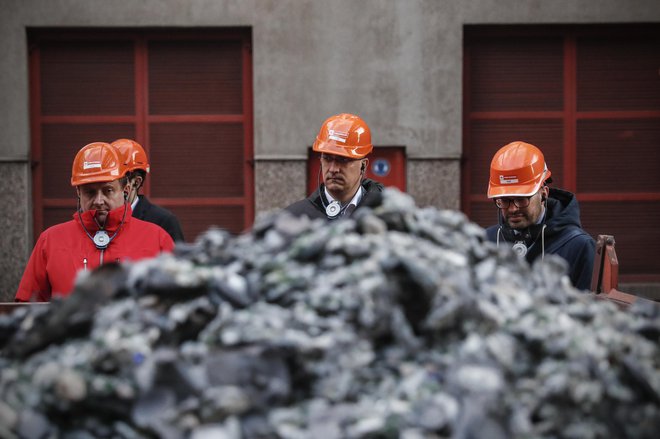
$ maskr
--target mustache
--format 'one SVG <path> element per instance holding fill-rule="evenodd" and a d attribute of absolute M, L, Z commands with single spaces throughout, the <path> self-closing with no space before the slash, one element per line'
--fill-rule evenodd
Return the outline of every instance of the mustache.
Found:
<path fill-rule="evenodd" d="M 331 180 L 344 181 L 344 177 L 340 174 L 328 174 L 330 173 L 326 174 L 325 179 L 326 181 Z"/>

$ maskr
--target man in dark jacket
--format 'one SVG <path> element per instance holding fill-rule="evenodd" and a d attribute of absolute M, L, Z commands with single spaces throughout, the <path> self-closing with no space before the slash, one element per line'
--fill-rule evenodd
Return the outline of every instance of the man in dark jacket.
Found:
<path fill-rule="evenodd" d="M 533 145 L 517 141 L 504 146 L 496 153 L 491 163 L 488 197 L 494 200 L 498 210 L 498 224 L 487 228 L 488 239 L 500 245 L 505 243 L 511 246 L 515 252 L 531 263 L 539 257 L 543 258 L 545 254 L 557 254 L 568 262 L 570 279 L 574 286 L 580 289 L 590 289 L 595 252 L 595 243 L 592 237 L 581 228 L 579 206 L 576 198 L 572 193 L 546 186 L 551 182 L 551 173 L 547 166 L 541 151 Z"/>
<path fill-rule="evenodd" d="M 321 154 L 320 161 L 321 167 L 320 172 L 323 182 L 316 191 L 307 198 L 294 203 L 284 209 L 295 215 L 303 215 L 313 218 L 322 218 L 330 220 L 350 216 L 355 209 L 364 206 L 378 203 L 383 187 L 379 182 L 364 178 L 369 160 L 365 157 L 373 150 L 369 127 L 359 116 L 344 113 L 328 118 L 322 126 L 313 145 L 313 150 Z"/>
<path fill-rule="evenodd" d="M 174 241 L 184 241 L 182 229 L 177 218 L 172 212 L 150 202 L 146 196 L 138 194 L 146 178 L 146 174 L 150 172 L 150 167 L 146 153 L 140 144 L 131 139 L 119 139 L 112 142 L 112 145 L 119 150 L 120 154 L 124 159 L 129 172 L 128 174 L 130 187 L 129 201 L 133 211 L 133 217 L 159 225 L 171 236 Z"/>

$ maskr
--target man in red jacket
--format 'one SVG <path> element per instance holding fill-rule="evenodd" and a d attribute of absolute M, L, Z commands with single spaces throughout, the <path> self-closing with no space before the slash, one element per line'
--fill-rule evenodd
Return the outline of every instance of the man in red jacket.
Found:
<path fill-rule="evenodd" d="M 159 226 L 134 218 L 127 200 L 129 188 L 126 175 L 127 169 L 116 148 L 107 143 L 96 142 L 87 145 L 79 151 L 73 162 L 71 183 L 76 189 L 78 200 L 78 210 L 70 221 L 50 227 L 41 234 L 33 250 L 16 293 L 16 301 L 48 301 L 55 296 L 67 296 L 72 291 L 76 275 L 81 270 L 91 270 L 107 262 L 115 262 L 153 257 L 162 252 L 170 252 L 174 246 L 172 238 Z"/>

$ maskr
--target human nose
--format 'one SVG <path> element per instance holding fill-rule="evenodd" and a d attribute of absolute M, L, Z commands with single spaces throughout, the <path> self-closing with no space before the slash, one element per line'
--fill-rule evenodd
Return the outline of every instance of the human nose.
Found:
<path fill-rule="evenodd" d="M 94 195 L 92 201 L 94 206 L 95 205 L 102 205 L 104 201 L 104 199 L 102 191 L 97 191 Z"/>
<path fill-rule="evenodd" d="M 328 167 L 328 171 L 333 173 L 338 172 L 340 168 L 339 163 L 335 160 L 333 160 L 329 162 Z"/>

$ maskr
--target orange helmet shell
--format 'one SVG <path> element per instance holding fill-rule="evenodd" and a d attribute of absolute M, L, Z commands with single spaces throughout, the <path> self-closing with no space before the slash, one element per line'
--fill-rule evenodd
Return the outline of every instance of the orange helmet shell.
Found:
<path fill-rule="evenodd" d="M 545 181 L 550 178 L 551 173 L 546 164 L 543 153 L 535 146 L 521 141 L 515 141 L 503 147 L 496 152 L 491 162 L 488 190 L 488 198 L 493 198 L 509 196 L 530 196 L 536 193 Z"/>
<path fill-rule="evenodd" d="M 146 153 L 141 145 L 135 141 L 130 139 L 119 139 L 114 141 L 111 145 L 118 149 L 128 171 L 142 170 L 149 174 L 150 171 L 150 167 Z"/>
<path fill-rule="evenodd" d="M 91 183 L 114 181 L 122 177 L 126 174 L 127 170 L 123 162 L 117 149 L 110 144 L 103 142 L 94 142 L 85 146 L 78 152 L 73 161 L 71 183 L 72 186 L 78 186 Z"/>
<path fill-rule="evenodd" d="M 338 155 L 355 159 L 359 159 L 363 158 L 373 150 L 373 146 L 371 142 L 371 136 L 369 127 L 361 118 L 355 115 L 346 113 L 342 113 L 328 118 L 323 124 L 319 132 L 313 145 L 313 150 L 320 153 Z"/>

